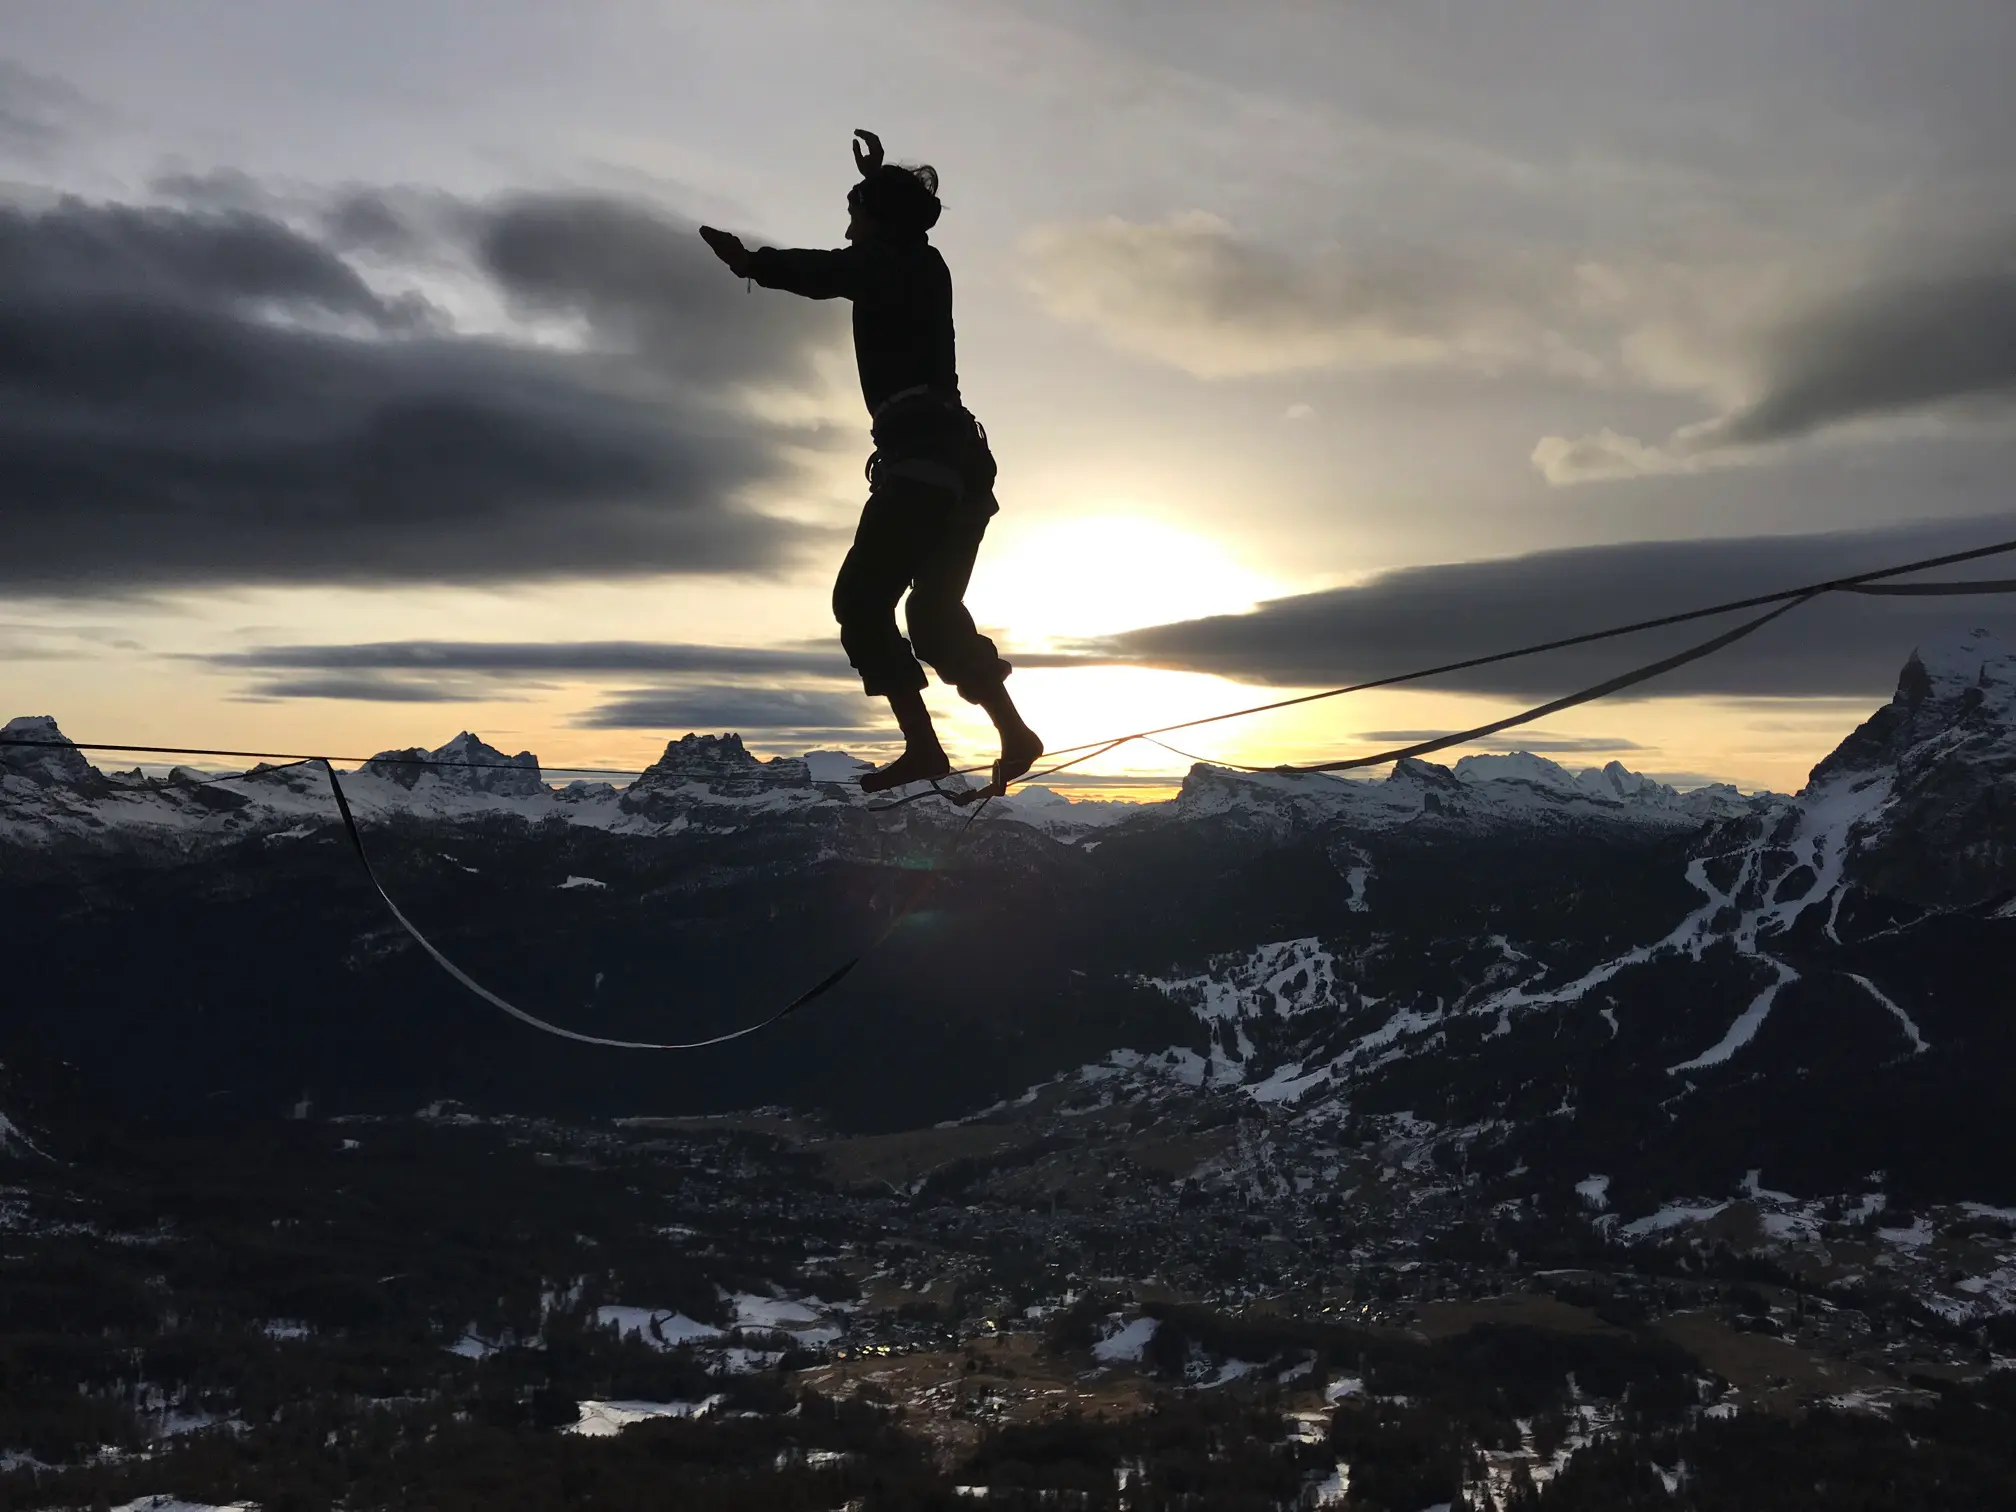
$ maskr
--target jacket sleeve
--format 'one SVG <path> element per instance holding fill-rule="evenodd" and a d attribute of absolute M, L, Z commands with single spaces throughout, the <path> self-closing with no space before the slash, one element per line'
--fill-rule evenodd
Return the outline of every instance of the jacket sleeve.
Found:
<path fill-rule="evenodd" d="M 750 254 L 749 275 L 759 285 L 815 299 L 854 298 L 861 292 L 862 270 L 857 247 L 836 249 L 781 249 L 766 246 Z"/>

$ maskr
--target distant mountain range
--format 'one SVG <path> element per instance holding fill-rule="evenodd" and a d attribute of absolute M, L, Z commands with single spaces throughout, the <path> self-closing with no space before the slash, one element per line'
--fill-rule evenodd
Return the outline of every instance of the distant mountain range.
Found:
<path fill-rule="evenodd" d="M 1261 1102 L 1304 1119 L 1412 1128 L 1421 1160 L 1591 1187 L 1622 1203 L 1729 1186 L 1761 1168 L 1774 1186 L 1846 1192 L 1880 1169 L 1893 1192 L 1941 1200 L 2016 1200 L 2016 1168 L 2004 1158 L 2015 1108 L 2016 654 L 1978 631 L 1919 650 L 1882 707 L 1791 796 L 1668 788 L 1616 765 L 1575 774 L 1530 753 L 1401 764 L 1382 782 L 1236 773 L 1197 765 L 1168 803 L 1093 805 L 1034 790 L 991 806 L 952 855 L 957 812 L 933 800 L 878 814 L 850 782 L 860 764 L 837 752 L 759 762 L 735 736 L 686 736 L 631 785 L 547 784 L 531 754 L 507 757 L 467 733 L 434 752 L 388 752 L 344 779 L 389 887 L 458 962 L 531 1010 L 599 1035 L 688 1038 L 757 1018 L 859 950 L 924 877 L 937 876 L 926 902 L 831 996 L 758 1039 L 688 1057 L 599 1052 L 536 1035 L 465 993 L 415 950 L 363 887 L 318 768 L 257 769 L 229 781 L 100 772 L 72 747 L 0 747 L 0 904 L 30 947 L 11 952 L 6 1056 L 75 1064 L 85 1095 L 191 1119 L 270 1116 L 304 1098 L 322 1110 L 409 1109 L 436 1098 L 579 1113 L 648 1113 L 792 1103 L 856 1126 L 893 1128 L 957 1116 L 1058 1076 L 1092 1077 L 1123 1098 L 1180 1088 Z M 54 720 L 27 717 L 5 727 L 16 738 L 61 742 Z M 414 755 L 496 766 L 426 768 L 397 761 Z"/>

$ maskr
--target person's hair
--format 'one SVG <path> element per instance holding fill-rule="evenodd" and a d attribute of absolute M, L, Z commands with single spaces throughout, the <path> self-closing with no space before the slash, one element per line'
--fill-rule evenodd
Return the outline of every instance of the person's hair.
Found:
<path fill-rule="evenodd" d="M 923 235 L 937 223 L 942 207 L 937 195 L 938 175 L 930 165 L 909 166 L 885 164 L 863 178 L 849 193 L 849 205 L 899 233 Z"/>

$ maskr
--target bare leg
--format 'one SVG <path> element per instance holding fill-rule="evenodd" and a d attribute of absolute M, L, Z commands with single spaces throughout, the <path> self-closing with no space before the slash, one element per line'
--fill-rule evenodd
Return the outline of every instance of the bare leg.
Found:
<path fill-rule="evenodd" d="M 1010 783 L 1027 773 L 1044 752 L 1043 740 L 1023 721 L 1004 684 L 998 684 L 974 700 L 987 712 L 1001 738 L 1001 757 L 994 767 L 992 789 L 996 796 L 1004 796 Z"/>
<path fill-rule="evenodd" d="M 886 695 L 906 741 L 905 750 L 894 762 L 861 778 L 860 785 L 865 792 L 871 793 L 950 774 L 949 761 L 940 743 L 920 691 L 908 689 Z"/>

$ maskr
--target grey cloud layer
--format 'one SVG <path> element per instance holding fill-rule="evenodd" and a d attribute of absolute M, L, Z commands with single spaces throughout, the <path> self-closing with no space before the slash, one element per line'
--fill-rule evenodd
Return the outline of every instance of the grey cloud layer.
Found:
<path fill-rule="evenodd" d="M 787 559 L 806 533 L 747 508 L 746 491 L 783 475 L 785 435 L 729 403 L 732 384 L 797 384 L 838 329 L 830 318 L 792 319 L 781 303 L 756 313 L 727 279 L 702 280 L 707 254 L 686 227 L 644 206 L 610 200 L 534 198 L 450 205 L 471 239 L 464 271 L 486 279 L 515 308 L 576 316 L 589 335 L 578 351 L 460 333 L 417 295 L 386 296 L 328 240 L 259 210 L 63 203 L 48 208 L 0 207 L 0 521 L 7 533 L 0 588 L 85 594 L 197 584 L 300 581 L 485 580 L 768 569 Z"/>
<path fill-rule="evenodd" d="M 87 109 L 81 96 L 64 81 L 33 71 L 7 59 L 0 59 L 0 149 L 36 156 L 60 141 L 70 123 Z"/>
<path fill-rule="evenodd" d="M 1654 444 L 1611 430 L 1539 440 L 1532 461 L 1553 483 L 1696 471 L 1760 457 L 1765 449 L 1851 423 L 2016 396 L 2016 241 L 1988 238 L 1959 256 L 1865 274 L 1820 293 L 1821 273 L 1764 267 L 1681 270 L 1633 260 L 1611 263 L 1570 250 L 1507 250 L 1460 257 L 1431 247 L 1400 250 L 1270 246 L 1209 215 L 1191 214 L 1148 225 L 1110 219 L 1037 231 L 1023 242 L 1025 284 L 1053 317 L 1090 330 L 1112 346 L 1212 379 L 1312 370 L 1435 369 L 1485 375 L 1544 375 L 1608 386 L 1742 399 L 1723 413 Z"/>
<path fill-rule="evenodd" d="M 841 654 L 818 647 L 762 648 L 626 641 L 537 643 L 406 641 L 378 643 L 264 646 L 191 658 L 217 670 L 254 674 L 241 696 L 252 700 L 319 699 L 382 702 L 455 702 L 515 700 L 530 691 L 548 689 L 554 675 L 596 679 L 644 674 L 673 679 L 724 675 L 738 678 L 852 680 L 854 675 Z M 871 710 L 866 701 L 826 691 L 732 683 L 684 683 L 619 691 L 578 721 L 589 728 L 726 728 L 779 731 L 848 731 L 863 726 Z"/>
<path fill-rule="evenodd" d="M 504 676 L 532 673 L 608 674 L 613 673 L 718 673 L 852 677 L 844 657 L 835 651 L 812 647 L 758 648 L 694 644 L 623 641 L 529 643 L 437 641 L 400 641 L 356 644 L 303 644 L 253 647 L 242 651 L 204 655 L 200 661 L 224 669 L 483 673 Z"/>
<path fill-rule="evenodd" d="M 877 708 L 862 696 L 788 689 L 746 688 L 734 684 L 670 689 L 637 689 L 620 693 L 575 721 L 578 728 L 635 728 L 700 731 L 764 731 L 811 734 L 840 734 L 868 730 Z"/>
<path fill-rule="evenodd" d="M 1092 648 L 1160 666 L 1210 672 L 1259 683 L 1295 686 L 1341 685 L 1657 616 L 2016 537 L 2016 516 L 1877 531 L 1592 547 L 1388 572 L 1362 585 L 1268 602 L 1251 613 L 1182 622 L 1123 634 Z M 1804 607 L 1734 647 L 1647 686 L 1645 695 L 1880 696 L 1893 686 L 1898 668 L 1916 643 L 1959 625 L 1987 625 L 2016 635 L 2016 606 L 2007 597 L 1879 599 L 1836 595 Z M 1705 638 L 1732 620 L 1705 622 L 1472 670 L 1419 684 L 1423 688 L 1535 697 L 1566 692 Z M 2012 557 L 1990 560 L 1942 576 L 2007 577 Z"/>
<path fill-rule="evenodd" d="M 403 703 L 435 703 L 513 701 L 513 690 L 491 685 L 441 679 L 425 680 L 404 679 L 369 673 L 335 673 L 277 678 L 256 682 L 235 697 L 241 702 L 267 702 L 302 699 Z"/>
<path fill-rule="evenodd" d="M 675 678 L 697 675 L 727 675 L 752 678 L 811 678 L 852 682 L 856 675 L 838 649 L 817 643 L 779 647 L 746 647 L 684 643 L 623 641 L 531 643 L 414 640 L 393 642 L 271 645 L 187 658 L 218 670 L 262 677 L 247 690 L 258 697 L 319 697 L 395 701 L 450 701 L 504 697 L 531 677 L 566 676 L 593 679 L 644 674 Z M 1112 656 L 1065 653 L 1014 654 L 1015 664 L 1026 668 L 1057 668 L 1110 663 Z"/>
<path fill-rule="evenodd" d="M 1479 370 L 1538 369 L 1593 378 L 1603 364 L 1564 334 L 1574 290 L 1568 282 L 1509 254 L 1486 262 L 1416 247 L 1356 256 L 1340 248 L 1280 248 L 1243 236 L 1214 216 L 1192 213 L 1147 225 L 1112 218 L 1088 224 L 1044 228 L 1025 238 L 1022 248 L 1025 283 L 1052 316 L 1088 328 L 1119 349 L 1164 361 L 1202 378 L 1220 378 L 1314 369 L 1448 367 Z"/>
<path fill-rule="evenodd" d="M 1836 295 L 1761 336 L 1755 396 L 1719 418 L 1683 428 L 1658 445 L 1607 430 L 1578 438 L 1547 437 L 1535 447 L 1534 462 L 1551 481 L 1565 483 L 1687 472 L 1748 459 L 1761 449 L 1804 438 L 1835 426 L 1985 402 L 2001 407 L 2016 397 L 2016 241 L 1981 248 L 1967 262 L 1879 279 Z"/>

